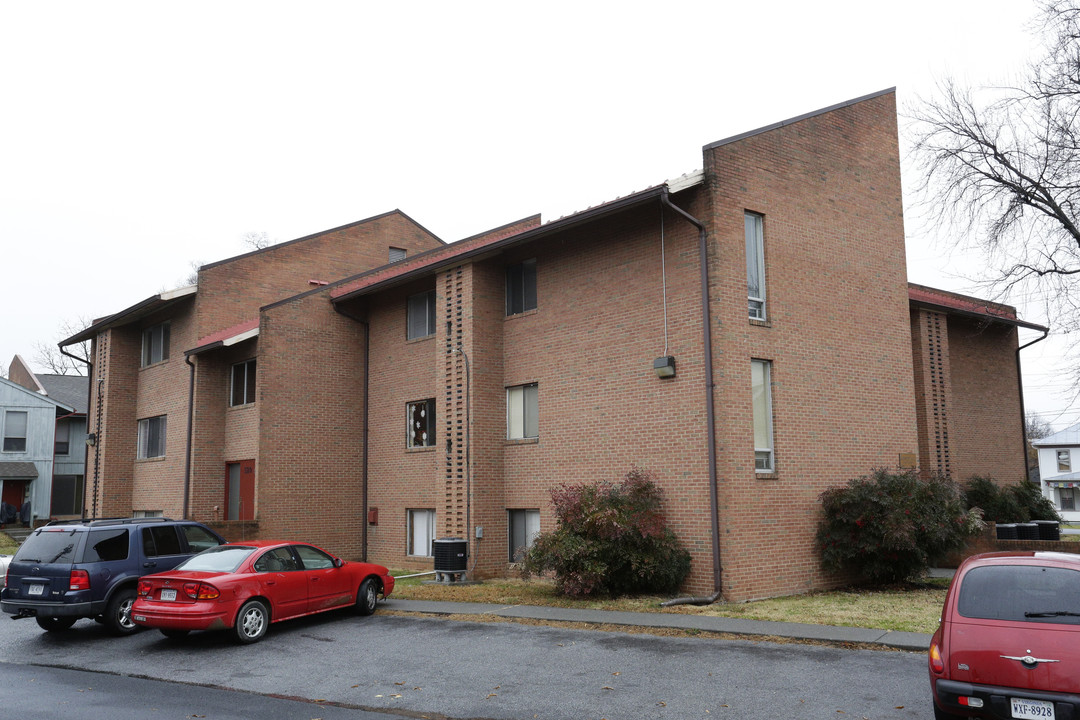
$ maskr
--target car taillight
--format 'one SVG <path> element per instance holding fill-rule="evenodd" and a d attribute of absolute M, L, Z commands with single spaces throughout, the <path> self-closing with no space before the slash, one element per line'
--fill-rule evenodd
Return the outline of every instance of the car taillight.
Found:
<path fill-rule="evenodd" d="M 936 642 L 932 642 L 929 651 L 929 662 L 931 670 L 939 675 L 944 672 L 945 666 L 938 643 Z"/>
<path fill-rule="evenodd" d="M 148 581 L 144 580 L 140 580 L 137 587 L 137 595 L 144 597 L 149 597 L 151 593 L 152 589 L 152 584 Z"/>
<path fill-rule="evenodd" d="M 69 590 L 74 591 L 86 590 L 90 589 L 90 579 L 88 571 L 82 570 L 72 570 L 70 574 L 69 583 Z"/>
<path fill-rule="evenodd" d="M 220 594 L 216 588 L 208 584 L 204 583 L 190 582 L 192 583 L 185 583 L 183 587 L 184 592 L 189 598 L 199 600 L 206 600 L 218 598 Z"/>

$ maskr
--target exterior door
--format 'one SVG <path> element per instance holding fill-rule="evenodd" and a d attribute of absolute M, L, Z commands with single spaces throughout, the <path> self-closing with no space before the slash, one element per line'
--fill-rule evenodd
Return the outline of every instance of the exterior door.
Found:
<path fill-rule="evenodd" d="M 225 511 L 223 518 L 227 520 L 254 520 L 255 468 L 254 460 L 246 460 L 227 464 L 224 505 Z"/>
<path fill-rule="evenodd" d="M 7 479 L 0 482 L 2 485 L 2 491 L 0 491 L 0 500 L 14 508 L 15 516 L 17 523 L 19 513 L 25 500 L 26 492 L 26 480 L 15 480 Z M 4 518 L 0 518 L 0 523 L 4 522 Z"/>

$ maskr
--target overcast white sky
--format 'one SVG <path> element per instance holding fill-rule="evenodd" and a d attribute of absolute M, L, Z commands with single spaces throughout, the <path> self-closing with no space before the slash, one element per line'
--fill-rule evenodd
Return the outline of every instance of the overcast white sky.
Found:
<path fill-rule="evenodd" d="M 700 168 L 703 144 L 895 85 L 901 106 L 933 94 L 936 82 L 948 74 L 973 83 L 1005 80 L 1018 74 L 1036 43 L 1025 27 L 1035 8 L 1028 0 L 910 0 L 885 4 L 847 1 L 746 3 L 721 2 L 367 3 L 357 2 L 0 2 L 0 364 L 19 354 L 33 364 L 35 342 L 54 342 L 63 322 L 107 315 L 181 282 L 195 261 L 209 262 L 245 252 L 240 236 L 254 230 L 285 241 L 398 208 L 448 242 L 539 212 L 548 221 Z M 1080 419 L 1080 405 L 1066 391 L 1060 344 L 1046 340 L 1023 353 L 1027 404 L 1060 429 Z M 956 274 L 972 272 L 971 261 L 951 256 L 908 214 L 910 280 L 967 293 L 976 289 Z M 917 177 L 905 167 L 904 187 L 913 188 Z M 1044 323 L 1034 307 L 1026 318 Z"/>

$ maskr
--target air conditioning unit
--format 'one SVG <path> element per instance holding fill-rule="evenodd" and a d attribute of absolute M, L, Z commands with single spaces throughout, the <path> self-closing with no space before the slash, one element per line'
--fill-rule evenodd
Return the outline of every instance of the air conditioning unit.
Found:
<path fill-rule="evenodd" d="M 467 568 L 468 544 L 467 540 L 459 538 L 441 538 L 433 540 L 433 549 L 434 569 L 437 582 L 458 582 L 464 580 Z"/>

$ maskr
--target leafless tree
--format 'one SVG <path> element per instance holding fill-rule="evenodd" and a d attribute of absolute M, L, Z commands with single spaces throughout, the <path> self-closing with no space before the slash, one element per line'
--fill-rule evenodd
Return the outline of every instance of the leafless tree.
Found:
<path fill-rule="evenodd" d="M 991 270 L 985 281 L 998 297 L 1033 297 L 1041 300 L 1056 331 L 1066 333 L 1080 330 L 1080 83 L 1080 0 L 1041 0 L 1035 28 L 1044 40 L 1044 49 L 1019 82 L 1009 86 L 969 88 L 948 80 L 941 85 L 938 98 L 922 102 L 911 112 L 914 156 L 922 172 L 922 200 L 942 226 L 987 254 Z"/>
<path fill-rule="evenodd" d="M 61 353 L 57 343 L 39 342 L 34 344 L 34 363 L 36 367 L 43 369 L 45 373 L 64 375 L 85 375 L 87 367 L 86 363 Z M 67 320 L 62 323 L 56 337 L 57 341 L 61 341 L 78 333 L 90 326 L 92 322 L 90 318 L 81 316 L 74 320 Z M 90 361 L 90 340 L 75 344 L 67 346 L 65 351 L 85 361 Z"/>
<path fill-rule="evenodd" d="M 277 241 L 270 238 L 267 232 L 263 231 L 250 231 L 243 234 L 241 237 L 243 244 L 249 247 L 253 250 L 261 250 L 276 244 Z"/>

